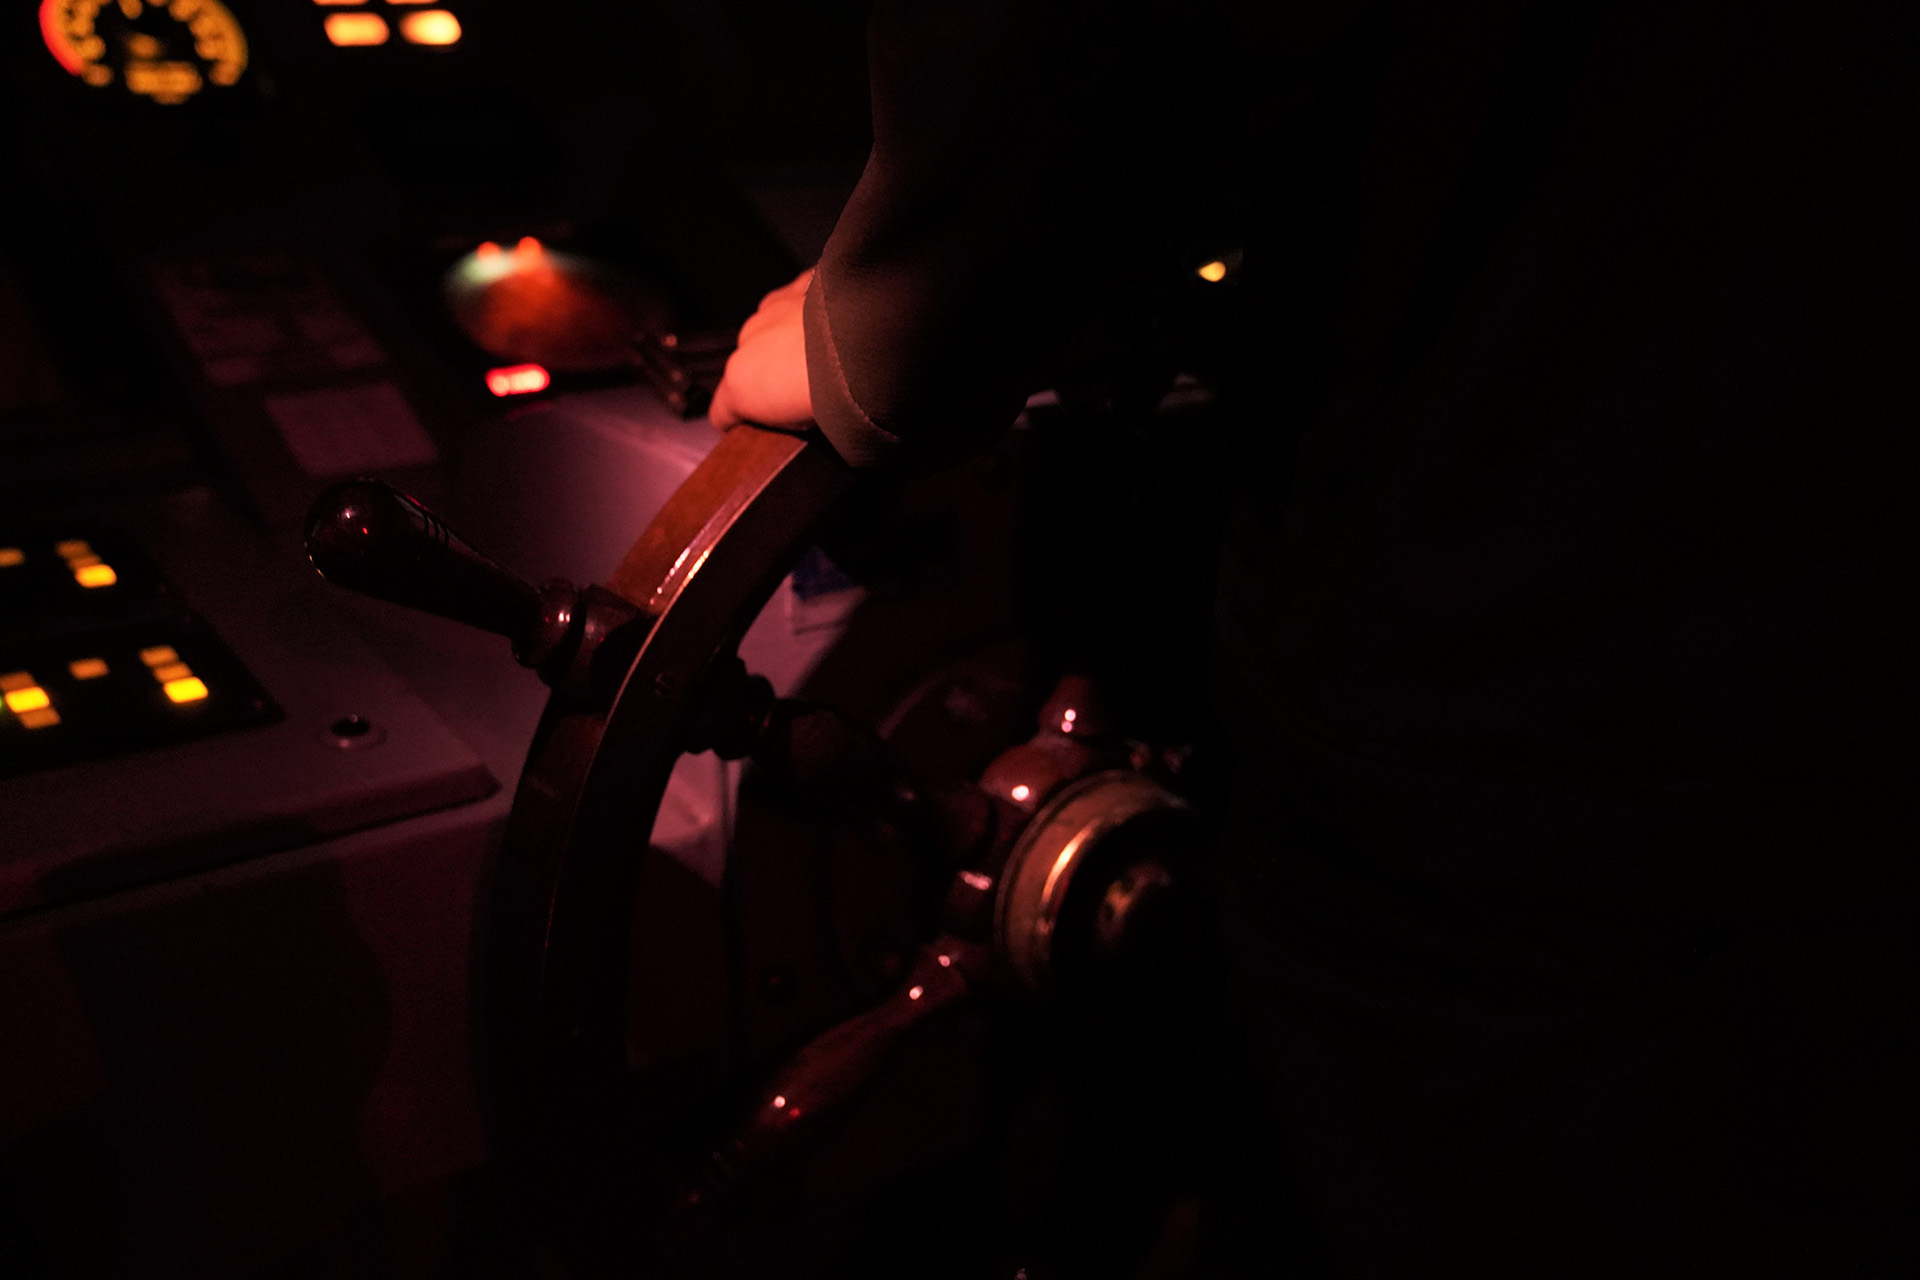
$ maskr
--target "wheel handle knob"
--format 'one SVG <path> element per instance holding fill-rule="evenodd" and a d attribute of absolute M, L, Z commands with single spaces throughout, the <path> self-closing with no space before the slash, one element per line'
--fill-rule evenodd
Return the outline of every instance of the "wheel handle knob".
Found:
<path fill-rule="evenodd" d="M 506 636 L 522 664 L 536 668 L 562 644 L 571 628 L 577 592 L 562 580 L 538 589 L 458 536 L 436 514 L 396 488 L 374 480 L 358 479 L 333 485 L 318 497 L 308 513 L 305 529 L 305 550 L 320 576 L 340 586 Z"/>

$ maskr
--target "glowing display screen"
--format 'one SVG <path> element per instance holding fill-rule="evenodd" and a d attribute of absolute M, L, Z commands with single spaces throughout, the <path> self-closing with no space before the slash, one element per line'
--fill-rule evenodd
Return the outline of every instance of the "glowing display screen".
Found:
<path fill-rule="evenodd" d="M 98 89 L 116 85 L 136 96 L 167 106 L 184 102 L 211 86 L 226 87 L 236 84 L 248 65 L 248 44 L 239 24 L 220 0 L 42 0 L 39 16 L 42 38 L 49 52 L 69 74 Z"/>

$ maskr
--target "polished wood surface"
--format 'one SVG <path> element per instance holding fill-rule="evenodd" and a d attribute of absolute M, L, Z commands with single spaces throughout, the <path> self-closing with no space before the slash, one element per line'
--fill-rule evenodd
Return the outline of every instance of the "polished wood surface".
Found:
<path fill-rule="evenodd" d="M 683 747 L 703 676 L 726 655 L 811 538 L 818 522 L 853 484 L 853 474 L 822 439 L 742 427 L 723 438 L 638 539 L 608 585 L 642 612 L 603 646 L 603 656 L 634 654 L 610 701 L 556 693 L 530 754 L 486 907 L 484 984 L 495 1133 L 564 1251 L 590 1258 L 628 1252 L 634 1242 L 605 1239 L 635 1218 L 614 1202 L 647 1176 L 620 1120 L 636 1105 L 625 1045 L 626 985 L 636 880 L 649 853 L 648 835 L 671 769 Z"/>

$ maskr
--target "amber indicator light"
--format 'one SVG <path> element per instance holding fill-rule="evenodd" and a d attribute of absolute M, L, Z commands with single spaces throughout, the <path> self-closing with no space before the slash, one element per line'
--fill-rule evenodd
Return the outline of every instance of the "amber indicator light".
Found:
<path fill-rule="evenodd" d="M 399 19 L 400 30 L 403 38 L 412 44 L 434 46 L 449 46 L 458 42 L 462 34 L 461 26 L 456 16 L 447 10 L 432 9 L 407 13 Z"/>
<path fill-rule="evenodd" d="M 173 703 L 184 703 L 201 700 L 208 697 L 209 691 L 206 685 L 197 677 L 188 676 L 166 681 L 162 688 L 167 696 Z"/>
<path fill-rule="evenodd" d="M 110 586 L 117 582 L 117 572 L 95 553 L 87 541 L 75 539 L 57 543 L 55 549 L 64 559 L 78 584 L 86 588 L 98 588 Z"/>
<path fill-rule="evenodd" d="M 328 14 L 324 24 L 325 34 L 332 45 L 343 47 L 364 47 L 383 45 L 389 38 L 389 28 L 384 18 L 377 14 L 364 12 Z"/>
<path fill-rule="evenodd" d="M 0 695 L 7 710 L 17 716 L 23 726 L 30 730 L 45 728 L 60 723 L 60 715 L 52 708 L 50 695 L 39 686 L 29 672 L 17 671 L 0 676 Z"/>
<path fill-rule="evenodd" d="M 170 701 L 177 704 L 202 700 L 209 696 L 209 689 L 203 681 L 193 675 L 190 666 L 182 660 L 173 646 L 154 646 L 141 650 L 139 655 Z"/>

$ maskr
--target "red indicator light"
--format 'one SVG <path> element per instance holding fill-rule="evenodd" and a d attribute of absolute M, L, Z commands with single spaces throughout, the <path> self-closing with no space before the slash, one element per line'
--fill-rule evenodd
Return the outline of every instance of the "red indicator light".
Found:
<path fill-rule="evenodd" d="M 490 392 L 497 397 L 534 393 L 544 390 L 550 385 L 551 379 L 547 370 L 539 364 L 529 363 L 493 369 L 486 373 L 486 384 Z"/>
<path fill-rule="evenodd" d="M 84 60 L 73 46 L 64 28 L 61 0 L 43 0 L 39 10 L 39 21 L 45 45 L 62 67 L 70 74 L 80 75 L 86 65 Z"/>

